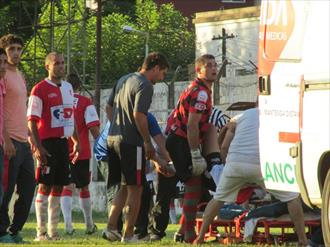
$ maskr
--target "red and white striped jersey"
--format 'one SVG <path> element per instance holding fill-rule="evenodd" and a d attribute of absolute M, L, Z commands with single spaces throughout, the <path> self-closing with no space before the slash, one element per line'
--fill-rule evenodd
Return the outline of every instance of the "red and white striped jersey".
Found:
<path fill-rule="evenodd" d="M 99 126 L 100 124 L 99 118 L 95 107 L 90 99 L 84 96 L 74 93 L 74 116 L 80 141 L 80 145 L 79 160 L 91 159 L 91 152 L 89 138 L 89 128 L 95 126 Z M 70 147 L 70 153 L 72 153 L 73 147 L 73 143 L 70 139 L 69 143 Z M 72 158 L 74 157 L 70 157 L 70 159 Z"/>
<path fill-rule="evenodd" d="M 33 120 L 37 121 L 37 125 L 40 139 L 42 140 L 47 138 L 62 137 L 68 137 L 72 136 L 74 129 L 74 101 L 72 85 L 65 81 L 61 81 L 61 86 L 57 85 L 47 79 L 46 79 L 33 86 L 29 100 L 27 114 L 28 121 Z"/>

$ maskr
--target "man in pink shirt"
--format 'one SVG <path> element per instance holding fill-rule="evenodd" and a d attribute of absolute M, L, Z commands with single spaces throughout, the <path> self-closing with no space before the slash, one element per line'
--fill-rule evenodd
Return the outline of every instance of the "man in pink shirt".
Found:
<path fill-rule="evenodd" d="M 6 53 L 4 49 L 0 48 L 0 205 L 2 204 L 2 200 L 3 192 L 2 185 L 3 167 L 4 163 L 3 156 L 3 98 L 5 94 L 5 91 L 3 79 L 5 75 L 7 66 L 7 57 Z"/>
<path fill-rule="evenodd" d="M 28 133 L 26 113 L 27 111 L 27 94 L 26 83 L 22 73 L 17 69 L 20 62 L 23 46 L 23 42 L 21 38 L 11 33 L 0 38 L 0 47 L 6 51 L 8 59 L 8 65 L 4 81 L 6 95 L 4 98 L 4 148 L 5 160 L 4 179 L 5 185 L 4 190 L 3 201 L 0 210 L 0 242 L 10 242 L 10 240 L 16 243 L 22 243 L 23 240 L 19 233 L 22 229 L 27 219 L 33 198 L 35 188 L 34 169 L 34 162 L 32 157 L 31 150 L 28 140 Z M 14 213 L 12 223 L 8 214 L 8 209 L 15 187 L 18 198 L 14 204 Z"/>

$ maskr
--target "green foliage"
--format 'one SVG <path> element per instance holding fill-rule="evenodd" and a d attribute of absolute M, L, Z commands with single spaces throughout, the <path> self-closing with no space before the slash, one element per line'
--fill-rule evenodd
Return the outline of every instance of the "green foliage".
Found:
<path fill-rule="evenodd" d="M 135 0 L 104 0 L 103 3 L 103 11 L 104 15 L 108 15 L 112 13 L 118 12 L 132 17 L 135 16 Z"/>
<path fill-rule="evenodd" d="M 111 1 L 104 1 L 102 23 L 101 85 L 104 89 L 109 87 L 123 75 L 137 70 L 142 63 L 145 52 L 145 35 L 136 32 L 124 33 L 122 27 L 128 25 L 138 30 L 149 32 L 149 51 L 161 51 L 169 60 L 173 71 L 178 65 L 185 66 L 194 60 L 194 32 L 188 29 L 188 20 L 170 4 L 164 4 L 159 9 L 153 0 L 137 0 L 135 5 L 129 0 L 125 1 L 124 5 L 118 4 L 122 1 Z M 96 52 L 96 13 L 83 8 L 83 0 L 57 0 L 55 5 L 54 22 L 54 40 L 53 49 L 68 54 L 70 50 L 70 71 L 74 71 L 81 75 L 90 89 L 94 87 Z M 47 0 L 42 6 L 41 13 L 38 20 L 39 24 L 37 35 L 28 40 L 24 56 L 25 60 L 22 66 L 29 82 L 38 81 L 46 76 L 44 68 L 44 58 L 51 49 L 50 15 L 51 11 L 50 5 Z M 71 22 L 70 31 L 71 43 L 68 44 L 68 4 L 71 3 Z M 123 12 L 123 6 L 130 6 L 129 10 Z M 85 26 L 82 20 L 86 20 Z"/>
<path fill-rule="evenodd" d="M 13 33 L 21 36 L 25 40 L 29 39 L 33 34 L 33 30 L 31 26 L 35 19 L 37 19 L 40 8 L 40 3 L 47 0 L 14 0 L 16 1 L 10 0 L 0 0 L 0 36 L 9 33 Z"/>
<path fill-rule="evenodd" d="M 103 17 L 102 22 L 102 67 L 101 71 L 102 79 L 101 83 L 103 87 L 109 87 L 109 85 L 119 79 L 123 75 L 133 71 L 136 71 L 143 58 L 139 53 L 139 49 L 143 48 L 143 41 L 141 42 L 137 36 L 124 34 L 122 28 L 125 25 L 129 25 L 134 26 L 134 24 L 130 22 L 130 18 L 128 16 L 118 13 L 113 13 L 113 14 Z M 95 33 L 96 19 L 93 18 L 89 21 L 87 30 L 89 39 L 88 48 L 88 58 L 94 59 L 89 63 L 88 71 L 95 71 L 96 45 L 96 38 Z"/>
<path fill-rule="evenodd" d="M 188 18 L 184 17 L 180 12 L 176 10 L 172 4 L 162 4 L 158 10 L 153 0 L 137 0 L 136 12 L 138 16 L 137 23 L 139 29 L 149 31 L 150 35 L 150 43 L 151 51 L 159 51 L 165 54 L 169 60 L 171 65 L 171 70 L 173 71 L 180 65 L 184 67 L 193 62 L 194 58 L 195 44 L 195 35 L 193 31 L 188 28 Z M 186 80 L 186 77 L 182 78 Z"/>
<path fill-rule="evenodd" d="M 2 36 L 4 34 L 8 33 L 10 29 L 13 24 L 14 20 L 13 16 L 9 15 L 10 11 L 10 6 L 5 6 L 1 8 L 0 9 L 0 24 L 1 22 L 0 31 L 0 36 Z"/>

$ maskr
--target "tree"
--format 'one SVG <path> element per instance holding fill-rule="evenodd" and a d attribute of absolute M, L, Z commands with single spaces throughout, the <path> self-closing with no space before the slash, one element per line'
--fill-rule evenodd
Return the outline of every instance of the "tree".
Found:
<path fill-rule="evenodd" d="M 144 46 L 145 38 L 141 35 L 132 33 L 128 34 L 124 33 L 122 27 L 125 25 L 129 25 L 136 29 L 149 32 L 150 36 L 149 46 L 151 51 L 161 51 L 169 60 L 173 71 L 178 65 L 185 66 L 193 61 L 194 57 L 194 33 L 188 28 L 188 20 L 170 4 L 162 5 L 159 9 L 153 0 L 137 0 L 135 5 L 130 8 L 135 10 L 135 16 L 122 13 L 120 6 L 114 7 L 113 11 L 109 10 L 109 6 L 115 6 L 116 1 L 105 2 L 104 11 L 102 19 L 102 87 L 108 88 L 123 75 L 137 70 L 142 63 L 144 56 Z M 82 74 L 83 59 L 86 58 L 86 66 L 85 70 L 88 75 L 86 82 L 90 88 L 93 88 L 95 75 L 95 55 L 96 39 L 95 35 L 96 19 L 94 13 L 83 10 L 70 13 L 74 16 L 73 20 L 81 20 L 85 18 L 86 22 L 86 35 L 83 35 L 82 24 L 78 22 L 74 22 L 70 27 L 71 31 L 70 34 L 72 41 L 70 47 L 70 69 Z M 50 28 L 40 28 L 37 36 L 32 37 L 29 41 L 25 53 L 25 57 L 30 58 L 35 57 L 35 64 L 30 61 L 23 64 L 23 68 L 29 78 L 38 78 L 38 80 L 45 76 L 45 72 L 43 64 L 43 59 L 49 51 L 50 43 Z M 56 26 L 54 36 L 56 45 L 55 46 L 56 50 L 66 53 L 68 48 L 67 44 L 68 40 L 66 35 L 68 34 L 66 25 L 59 25 L 59 23 L 68 22 L 68 2 L 73 6 L 78 3 L 77 9 L 83 9 L 83 0 L 58 0 L 54 17 Z M 42 26 L 49 26 L 50 6 L 47 2 L 43 4 L 39 24 Z M 87 56 L 83 56 L 84 48 L 87 52 Z M 130 0 L 125 2 L 130 5 Z M 108 5 L 112 2 L 114 5 Z M 86 37 L 85 41 L 82 37 Z"/>

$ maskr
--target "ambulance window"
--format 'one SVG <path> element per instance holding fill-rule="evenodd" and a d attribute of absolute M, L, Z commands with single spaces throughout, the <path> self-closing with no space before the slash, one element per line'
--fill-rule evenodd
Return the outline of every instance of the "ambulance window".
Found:
<path fill-rule="evenodd" d="M 260 39 L 264 39 L 263 46 L 264 55 L 267 60 L 274 61 L 301 61 L 303 42 L 304 38 L 308 7 L 307 4 L 300 4 L 300 1 L 269 1 L 264 1 L 262 5 L 261 18 L 260 16 L 261 30 L 260 35 L 264 35 Z"/>

